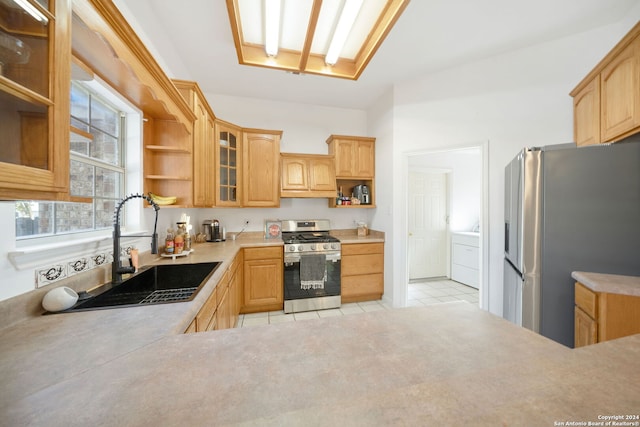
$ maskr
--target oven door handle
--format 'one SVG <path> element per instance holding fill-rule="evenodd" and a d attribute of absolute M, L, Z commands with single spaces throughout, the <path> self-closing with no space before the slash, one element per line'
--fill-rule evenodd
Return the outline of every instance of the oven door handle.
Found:
<path fill-rule="evenodd" d="M 290 266 L 296 263 L 300 262 L 301 255 L 291 255 L 289 256 L 285 256 L 284 259 L 284 265 L 286 266 Z M 330 254 L 326 255 L 326 261 L 329 262 L 329 261 L 333 263 L 339 262 L 341 259 L 341 254 L 339 253 L 333 253 L 335 254 Z"/>

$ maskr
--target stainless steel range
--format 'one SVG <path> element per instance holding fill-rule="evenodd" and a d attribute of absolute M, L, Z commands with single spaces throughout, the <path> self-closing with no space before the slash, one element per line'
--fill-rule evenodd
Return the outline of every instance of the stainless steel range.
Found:
<path fill-rule="evenodd" d="M 340 241 L 329 234 L 330 226 L 330 220 L 283 220 L 282 225 L 282 238 L 284 242 L 284 312 L 289 313 L 341 307 L 341 293 L 340 276 L 341 252 Z"/>

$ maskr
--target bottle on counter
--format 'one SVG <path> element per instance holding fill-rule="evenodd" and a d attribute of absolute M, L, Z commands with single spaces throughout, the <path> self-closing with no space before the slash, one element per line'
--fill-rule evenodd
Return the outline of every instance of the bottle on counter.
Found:
<path fill-rule="evenodd" d="M 170 254 L 174 254 L 175 249 L 174 230 L 170 228 L 167 231 L 167 235 L 165 241 L 165 253 Z"/>
<path fill-rule="evenodd" d="M 186 250 L 187 232 L 186 226 L 186 222 L 177 222 L 177 227 L 176 234 L 174 240 L 175 245 L 174 252 L 175 254 L 179 254 Z"/>
<path fill-rule="evenodd" d="M 184 250 L 184 234 L 177 233 L 174 238 L 174 254 L 181 254 Z"/>
<path fill-rule="evenodd" d="M 191 234 L 187 232 L 184 236 L 185 237 L 184 242 L 184 250 L 186 251 L 190 251 L 191 249 L 192 242 L 192 238 Z"/>

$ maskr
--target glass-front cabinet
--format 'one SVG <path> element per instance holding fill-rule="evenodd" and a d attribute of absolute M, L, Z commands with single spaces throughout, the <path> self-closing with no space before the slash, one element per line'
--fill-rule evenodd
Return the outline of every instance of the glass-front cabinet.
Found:
<path fill-rule="evenodd" d="M 240 206 L 241 199 L 239 194 L 241 174 L 241 155 L 242 151 L 241 146 L 242 137 L 240 128 L 226 122 L 215 120 L 217 154 L 216 175 L 218 181 L 216 187 L 216 206 L 231 206 L 235 207 Z"/>
<path fill-rule="evenodd" d="M 7 200 L 40 198 L 59 199 L 67 197 L 69 184 L 69 104 L 70 82 L 70 0 L 1 0 L 0 5 L 0 142 L 0 199 Z"/>

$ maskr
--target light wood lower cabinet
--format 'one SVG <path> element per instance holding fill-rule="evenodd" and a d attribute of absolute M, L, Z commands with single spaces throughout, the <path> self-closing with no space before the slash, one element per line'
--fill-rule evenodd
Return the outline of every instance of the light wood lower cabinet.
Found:
<path fill-rule="evenodd" d="M 229 280 L 230 298 L 231 298 L 230 303 L 231 307 L 230 314 L 230 327 L 234 327 L 237 326 L 240 311 L 242 306 L 243 292 L 243 264 L 244 254 L 242 249 L 235 258 L 229 270 L 231 275 Z"/>
<path fill-rule="evenodd" d="M 575 348 L 640 333 L 640 297 L 627 295 L 596 292 L 589 289 L 580 282 L 575 283 L 575 311 L 574 344 Z"/>
<path fill-rule="evenodd" d="M 243 254 L 241 250 L 236 256 L 229 267 L 224 273 L 222 277 L 190 325 L 184 333 L 200 332 L 232 328 L 236 326 L 239 317 L 240 303 L 242 296 L 242 266 Z"/>
<path fill-rule="evenodd" d="M 342 303 L 357 302 L 361 301 L 381 299 L 384 292 L 384 243 L 366 243 L 364 244 L 342 244 L 341 248 L 341 297 Z"/>
<path fill-rule="evenodd" d="M 223 295 L 218 298 L 218 307 L 216 313 L 216 318 L 217 324 L 215 328 L 216 330 L 227 329 L 231 327 L 231 312 L 232 298 L 229 297 L 229 285 L 228 280 L 223 288 L 218 290 L 218 295 Z"/>
<path fill-rule="evenodd" d="M 244 248 L 244 254 L 243 301 L 241 312 L 246 313 L 280 310 L 284 309 L 283 282 L 283 248 L 280 246 L 276 247 Z"/>

